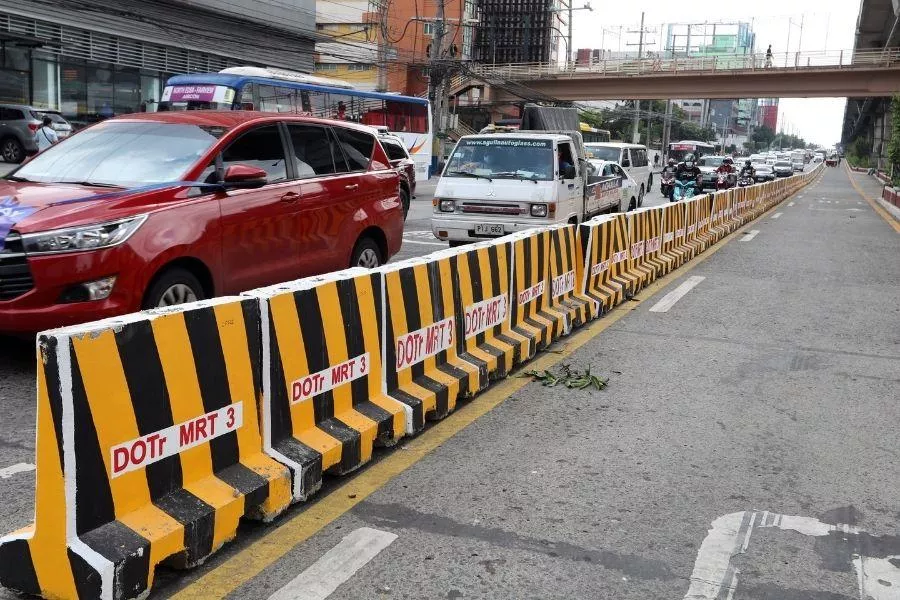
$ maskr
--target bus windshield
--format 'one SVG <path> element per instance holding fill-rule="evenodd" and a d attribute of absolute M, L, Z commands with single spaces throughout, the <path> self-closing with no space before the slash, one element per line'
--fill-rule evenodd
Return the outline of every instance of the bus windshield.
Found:
<path fill-rule="evenodd" d="M 546 181 L 554 179 L 554 158 L 551 140 L 536 140 L 505 137 L 501 139 L 483 138 L 464 139 L 459 142 L 450 158 L 444 175 L 450 177 L 467 177 L 500 178 L 541 180 Z"/>

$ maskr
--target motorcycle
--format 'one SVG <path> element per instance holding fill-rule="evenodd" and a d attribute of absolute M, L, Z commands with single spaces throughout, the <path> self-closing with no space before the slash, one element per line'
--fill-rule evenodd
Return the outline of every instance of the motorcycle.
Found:
<path fill-rule="evenodd" d="M 661 194 L 665 197 L 670 197 L 671 195 L 675 179 L 674 173 L 668 172 L 663 172 L 661 175 L 660 186 L 660 190 Z"/>
<path fill-rule="evenodd" d="M 670 197 L 670 202 L 676 202 L 680 200 L 693 198 L 696 194 L 697 183 L 695 179 L 683 181 L 675 179 L 673 183 L 672 193 Z"/>
<path fill-rule="evenodd" d="M 732 174 L 723 172 L 717 173 L 716 187 L 716 191 L 728 189 L 734 186 L 734 183 L 732 178 Z"/>
<path fill-rule="evenodd" d="M 738 187 L 748 187 L 754 184 L 754 180 L 751 176 L 747 175 L 742 175 L 738 180 Z"/>

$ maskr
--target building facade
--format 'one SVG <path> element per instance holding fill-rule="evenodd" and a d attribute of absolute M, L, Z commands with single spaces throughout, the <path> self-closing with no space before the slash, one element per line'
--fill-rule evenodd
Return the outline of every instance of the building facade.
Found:
<path fill-rule="evenodd" d="M 224 3 L 213 0 L 156 0 L 152 2 L 125 0 L 109 3 L 96 0 L 57 0 L 50 11 L 44 1 L 18 0 L 0 6 L 0 102 L 26 104 L 59 111 L 77 127 L 119 114 L 155 110 L 167 77 L 176 74 L 217 71 L 230 66 L 247 65 L 276 67 L 312 73 L 314 60 L 315 12 L 312 0 L 234 0 Z"/>
<path fill-rule="evenodd" d="M 320 76 L 339 79 L 352 84 L 359 89 L 369 91 L 387 91 L 387 84 L 383 70 L 379 67 L 378 44 L 379 26 L 370 17 L 369 0 L 345 0 L 338 4 L 321 0 L 316 3 L 316 31 L 332 40 L 316 42 L 315 73 Z"/>

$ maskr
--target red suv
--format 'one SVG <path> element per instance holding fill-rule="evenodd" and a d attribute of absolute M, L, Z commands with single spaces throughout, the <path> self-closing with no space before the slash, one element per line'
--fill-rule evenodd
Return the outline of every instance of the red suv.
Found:
<path fill-rule="evenodd" d="M 230 293 L 352 266 L 377 267 L 401 249 L 403 222 L 398 176 L 372 130 L 352 123 L 239 111 L 192 111 L 138 114 L 105 120 L 50 148 L 0 180 L 0 333 L 24 333 Z"/>

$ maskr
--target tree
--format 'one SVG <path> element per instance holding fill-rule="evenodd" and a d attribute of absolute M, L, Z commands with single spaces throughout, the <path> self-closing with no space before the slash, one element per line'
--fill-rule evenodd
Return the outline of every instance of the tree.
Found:
<path fill-rule="evenodd" d="M 900 183 L 900 171 L 894 167 L 900 164 L 900 94 L 894 96 L 891 102 L 891 138 L 888 145 L 887 156 L 890 162 L 890 175 L 894 184 Z"/>
<path fill-rule="evenodd" d="M 775 132 L 769 127 L 765 125 L 762 125 L 754 130 L 751 136 L 751 140 L 754 145 L 754 150 L 760 150 L 768 148 L 774 140 L 776 136 Z"/>

